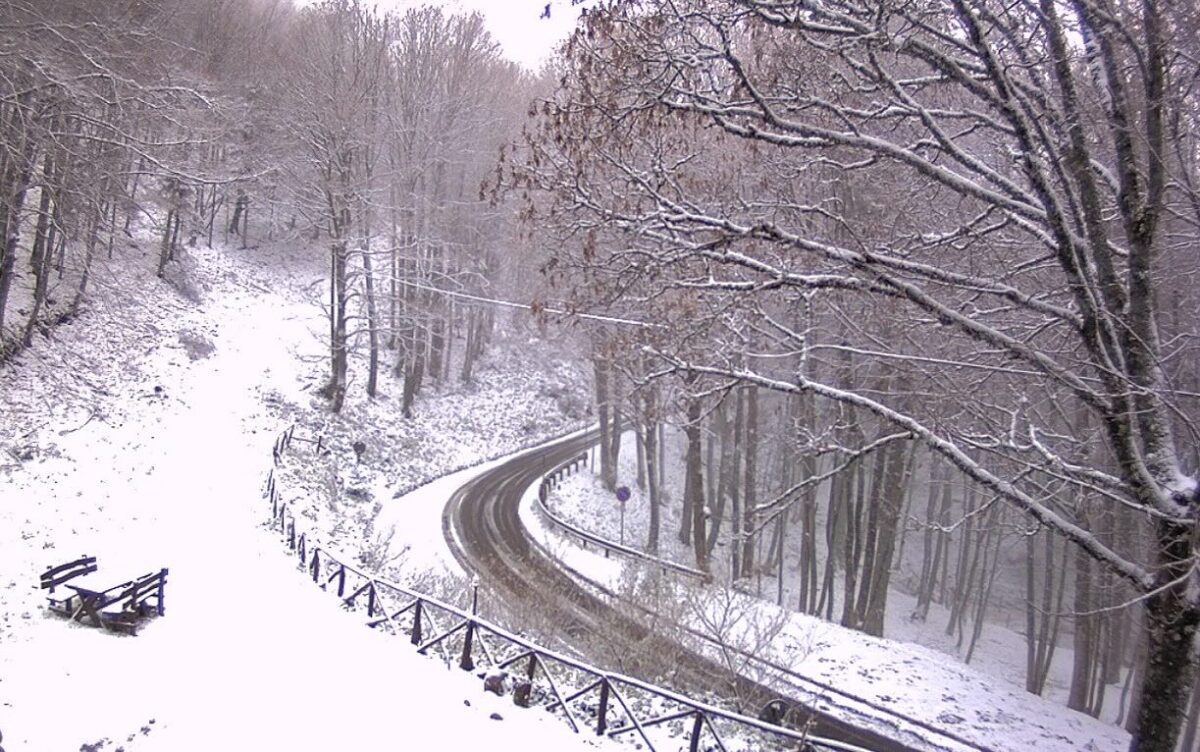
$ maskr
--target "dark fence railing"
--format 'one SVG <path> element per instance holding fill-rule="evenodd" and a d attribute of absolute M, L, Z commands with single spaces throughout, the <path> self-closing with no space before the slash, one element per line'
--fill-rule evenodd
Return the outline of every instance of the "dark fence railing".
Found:
<path fill-rule="evenodd" d="M 367 626 L 407 637 L 420 654 L 436 651 L 445 661 L 468 671 L 487 670 L 491 679 L 504 672 L 515 704 L 524 707 L 538 706 L 558 715 L 578 733 L 586 731 L 611 738 L 634 737 L 651 752 L 671 750 L 807 750 L 814 752 L 868 752 L 859 747 L 810 735 L 717 707 L 625 675 L 607 672 L 535 643 L 477 616 L 478 588 L 473 592 L 471 609 L 463 609 L 373 574 L 346 562 L 346 557 L 319 544 L 307 531 L 297 531 L 296 516 L 281 498 L 274 466 L 267 477 L 265 493 L 271 505 L 270 527 L 281 534 L 289 550 L 314 583 L 337 598 L 343 607 L 365 613 Z M 281 433 L 272 452 L 276 468 L 296 438 L 292 427 Z M 577 457 L 547 474 L 547 479 L 584 458 Z M 306 441 L 322 452 L 321 438 Z"/>

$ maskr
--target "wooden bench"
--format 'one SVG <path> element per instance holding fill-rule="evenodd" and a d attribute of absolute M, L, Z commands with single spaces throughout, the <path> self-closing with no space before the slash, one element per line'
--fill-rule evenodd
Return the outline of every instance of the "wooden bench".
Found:
<path fill-rule="evenodd" d="M 55 588 L 64 584 L 77 577 L 96 572 L 98 568 L 97 560 L 95 556 L 84 555 L 76 560 L 50 568 L 40 576 L 40 589 L 49 589 L 48 606 L 52 612 L 64 615 L 71 615 L 77 606 L 77 594 L 73 593 L 64 598 L 53 596 Z"/>
<path fill-rule="evenodd" d="M 164 592 L 168 570 L 164 568 L 157 572 L 144 575 L 131 582 L 113 589 L 117 591 L 105 599 L 98 612 L 100 623 L 108 629 L 134 635 L 145 619 L 152 616 L 161 616 L 165 614 Z"/>

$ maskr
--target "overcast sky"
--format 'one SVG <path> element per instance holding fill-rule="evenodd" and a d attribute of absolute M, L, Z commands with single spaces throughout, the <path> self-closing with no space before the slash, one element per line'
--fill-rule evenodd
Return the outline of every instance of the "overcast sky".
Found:
<path fill-rule="evenodd" d="M 490 31 L 507 56 L 536 72 L 543 61 L 558 43 L 566 38 L 574 26 L 582 7 L 595 4 L 595 0 L 586 0 L 578 5 L 573 5 L 571 0 L 375 0 L 381 9 L 415 7 L 426 5 L 440 5 L 451 11 L 480 11 L 486 18 Z M 541 18 L 548 1 L 550 6 L 550 18 Z"/>

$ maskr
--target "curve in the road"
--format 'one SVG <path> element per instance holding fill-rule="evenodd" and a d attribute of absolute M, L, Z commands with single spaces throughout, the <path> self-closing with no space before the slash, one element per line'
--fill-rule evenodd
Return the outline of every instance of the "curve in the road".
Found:
<path fill-rule="evenodd" d="M 546 472 L 595 443 L 596 433 L 574 436 L 527 453 L 492 468 L 467 483 L 450 498 L 442 523 L 448 544 L 464 568 L 477 574 L 487 585 L 490 592 L 503 598 L 510 607 L 538 612 L 559 628 L 568 644 L 589 636 L 626 638 L 631 644 L 663 641 L 662 648 L 684 656 L 680 671 L 689 690 L 712 690 L 722 685 L 727 673 L 709 659 L 669 643 L 589 591 L 531 544 L 518 513 L 523 493 Z M 813 734 L 882 752 L 914 752 L 913 748 L 871 729 L 860 728 L 803 703 L 792 702 L 813 717 Z M 775 698 L 779 693 L 743 678 L 737 692 L 742 697 Z"/>

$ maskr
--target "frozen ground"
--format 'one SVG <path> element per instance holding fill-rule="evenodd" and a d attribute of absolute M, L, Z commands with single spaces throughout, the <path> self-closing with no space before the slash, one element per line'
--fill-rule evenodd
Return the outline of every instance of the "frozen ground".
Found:
<path fill-rule="evenodd" d="M 541 713 L 518 713 L 509 702 L 481 693 L 477 678 L 415 655 L 406 643 L 373 633 L 311 586 L 267 530 L 260 491 L 274 437 L 287 419 L 313 423 L 312 388 L 320 380 L 319 309 L 303 300 L 289 281 L 269 275 L 263 262 L 198 249 L 192 274 L 206 302 L 198 305 L 139 270 L 151 264 L 132 247 L 99 282 L 88 314 L 42 338 L 0 372 L 0 728 L 6 752 L 68 750 L 367 749 L 393 738 L 397 744 L 460 749 L 564 749 L 593 743 Z M 85 553 L 99 556 L 101 573 L 140 573 L 168 566 L 166 616 L 147 625 L 137 637 L 117 636 L 48 616 L 36 577 L 42 569 Z M 444 471 L 417 443 L 388 488 L 404 488 Z M 494 446 L 475 440 L 448 455 L 447 463 L 468 464 Z M 539 426 L 509 443 L 536 440 Z M 519 417 L 530 424 L 545 420 L 540 413 Z"/>
<path fill-rule="evenodd" d="M 774 578 L 764 578 L 760 589 L 766 601 L 695 584 L 679 585 L 654 603 L 657 609 L 668 608 L 671 620 L 687 624 L 710 637 L 734 642 L 792 668 L 820 685 L 828 685 L 864 702 L 859 704 L 829 693 L 826 700 L 869 716 L 872 707 L 887 708 L 915 721 L 944 729 L 968 741 L 998 752 L 1067 752 L 1077 750 L 1122 752 L 1128 748 L 1129 735 L 1122 729 L 1065 708 L 1062 704 L 1023 691 L 1024 637 L 995 623 L 986 626 L 971 667 L 958 661 L 954 642 L 941 630 L 948 615 L 935 604 L 924 625 L 908 619 L 916 602 L 901 592 L 890 593 L 885 633 L 893 639 L 877 639 L 773 605 L 776 589 Z M 535 493 L 527 493 L 521 517 L 547 550 L 583 576 L 617 592 L 629 592 L 632 580 L 644 576 L 636 565 L 579 546 L 573 538 L 564 537 L 534 510 Z M 621 508 L 589 470 L 568 477 L 547 501 L 555 514 L 583 529 L 615 542 L 621 537 Z M 625 434 L 620 477 L 633 491 L 625 510 L 624 533 L 625 544 L 642 549 L 648 524 L 646 503 L 632 481 L 635 476 L 632 434 Z M 691 552 L 677 542 L 675 520 L 666 518 L 660 539 L 665 557 L 692 566 Z M 1052 688 L 1069 682 L 1070 652 L 1060 647 Z M 920 725 L 905 731 L 920 736 Z M 820 687 L 808 689 L 820 696 Z"/>

